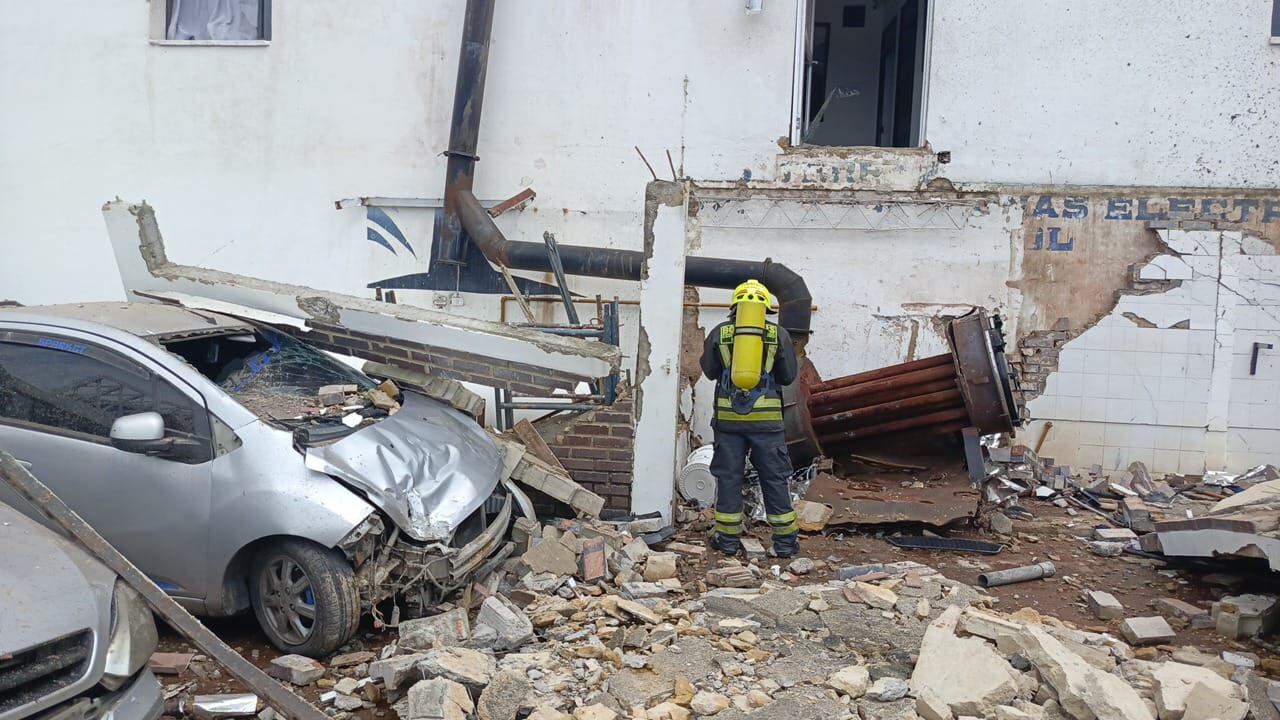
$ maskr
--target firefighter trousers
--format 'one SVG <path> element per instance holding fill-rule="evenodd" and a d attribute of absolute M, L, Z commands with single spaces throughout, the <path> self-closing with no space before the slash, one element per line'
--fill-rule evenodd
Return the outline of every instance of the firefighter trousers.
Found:
<path fill-rule="evenodd" d="M 774 549 L 781 555 L 789 555 L 797 551 L 799 530 L 790 495 L 789 480 L 792 468 L 782 431 L 758 432 L 724 432 L 717 430 L 715 434 L 713 459 L 709 468 L 717 483 L 715 515 L 717 543 L 721 549 L 736 549 L 743 531 L 743 487 L 746 462 L 749 454 L 753 468 L 758 472 L 768 521 L 772 529 Z"/>

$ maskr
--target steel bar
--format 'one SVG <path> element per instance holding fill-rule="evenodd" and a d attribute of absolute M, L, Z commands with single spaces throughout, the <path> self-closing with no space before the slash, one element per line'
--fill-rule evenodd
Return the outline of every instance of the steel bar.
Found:
<path fill-rule="evenodd" d="M 815 428 L 826 425 L 840 425 L 865 420 L 889 417 L 901 412 L 926 408 L 937 409 L 948 407 L 958 407 L 963 405 L 963 399 L 958 389 L 952 389 L 916 396 L 879 404 L 866 406 L 830 415 L 814 417 L 812 423 Z"/>
<path fill-rule="evenodd" d="M 963 408 L 956 408 L 867 427 L 854 430 L 819 436 L 818 440 L 821 445 L 833 444 L 851 440 L 860 439 L 914 429 L 956 420 L 962 420 L 967 418 L 967 411 Z"/>
<path fill-rule="evenodd" d="M 986 572 L 979 575 L 979 583 L 982 587 L 987 588 L 1041 579 L 1051 577 L 1056 573 L 1056 568 L 1052 562 L 1047 561 L 1042 563 L 1003 570 Z"/>
<path fill-rule="evenodd" d="M 949 366 L 937 366 L 885 379 L 869 382 L 811 395 L 809 406 L 813 408 L 838 403 L 845 403 L 855 398 L 886 390 L 924 382 L 946 379 L 955 377 L 954 367 Z"/>
<path fill-rule="evenodd" d="M 152 609 L 202 651 L 211 657 L 248 688 L 265 699 L 270 706 L 290 720 L 329 720 L 326 715 L 258 668 L 225 643 L 162 590 L 101 536 L 47 487 L 32 475 L 10 454 L 0 451 L 0 477 L 58 526 L 64 529 L 90 553 L 113 571 L 138 592 Z"/>
<path fill-rule="evenodd" d="M 953 365 L 952 355 L 948 354 L 943 354 L 887 367 L 840 377 L 817 384 L 810 389 L 815 394 L 862 383 L 883 379 L 916 371 L 946 365 Z"/>

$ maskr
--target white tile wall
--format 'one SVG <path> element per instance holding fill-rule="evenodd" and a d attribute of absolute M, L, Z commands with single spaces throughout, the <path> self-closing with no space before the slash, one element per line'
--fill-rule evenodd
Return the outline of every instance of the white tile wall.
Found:
<path fill-rule="evenodd" d="M 1063 463 L 1121 468 L 1140 459 L 1156 472 L 1203 473 L 1208 461 L 1207 425 L 1219 392 L 1230 392 L 1230 402 L 1225 405 L 1230 427 L 1226 436 L 1227 469 L 1242 469 L 1264 462 L 1280 463 L 1280 281 L 1280 259 L 1267 243 L 1252 242 L 1235 232 L 1159 231 L 1163 241 L 1181 256 L 1160 255 L 1138 271 L 1141 278 L 1181 280 L 1180 286 L 1163 293 L 1121 297 L 1114 311 L 1060 349 L 1058 371 L 1049 376 L 1044 394 L 1028 405 L 1031 417 L 1055 421 L 1043 451 Z M 1253 341 L 1275 343 L 1270 365 L 1256 376 L 1247 376 Z M 1125 317 L 1127 311 L 1157 327 L 1143 327 Z M 1220 369 L 1215 376 L 1215 361 L 1231 365 Z M 1186 320 L 1189 330 L 1171 327 Z"/>

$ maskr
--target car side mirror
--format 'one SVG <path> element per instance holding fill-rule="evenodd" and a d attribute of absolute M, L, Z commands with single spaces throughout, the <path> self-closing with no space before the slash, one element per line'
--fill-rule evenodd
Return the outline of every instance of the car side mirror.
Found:
<path fill-rule="evenodd" d="M 144 412 L 119 417 L 112 424 L 109 435 L 111 443 L 116 448 L 125 452 L 144 454 L 161 454 L 170 448 L 171 441 L 165 438 L 165 427 L 163 418 L 158 412 Z"/>

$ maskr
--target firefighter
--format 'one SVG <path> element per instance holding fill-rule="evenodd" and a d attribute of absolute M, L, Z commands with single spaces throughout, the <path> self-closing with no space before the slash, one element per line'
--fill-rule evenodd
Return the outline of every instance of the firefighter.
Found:
<path fill-rule="evenodd" d="M 748 454 L 761 483 L 767 518 L 773 530 L 773 554 L 784 559 L 798 553 L 798 527 L 790 496 L 789 481 L 792 469 L 784 438 L 781 389 L 795 380 L 798 366 L 795 350 L 788 332 L 764 316 L 774 312 L 768 288 L 753 278 L 736 287 L 730 307 L 730 318 L 713 329 L 706 338 L 700 364 L 706 377 L 716 382 L 714 420 L 714 452 L 710 470 L 716 480 L 715 532 L 710 545 L 725 554 L 734 555 L 740 550 L 743 530 L 743 482 Z"/>

